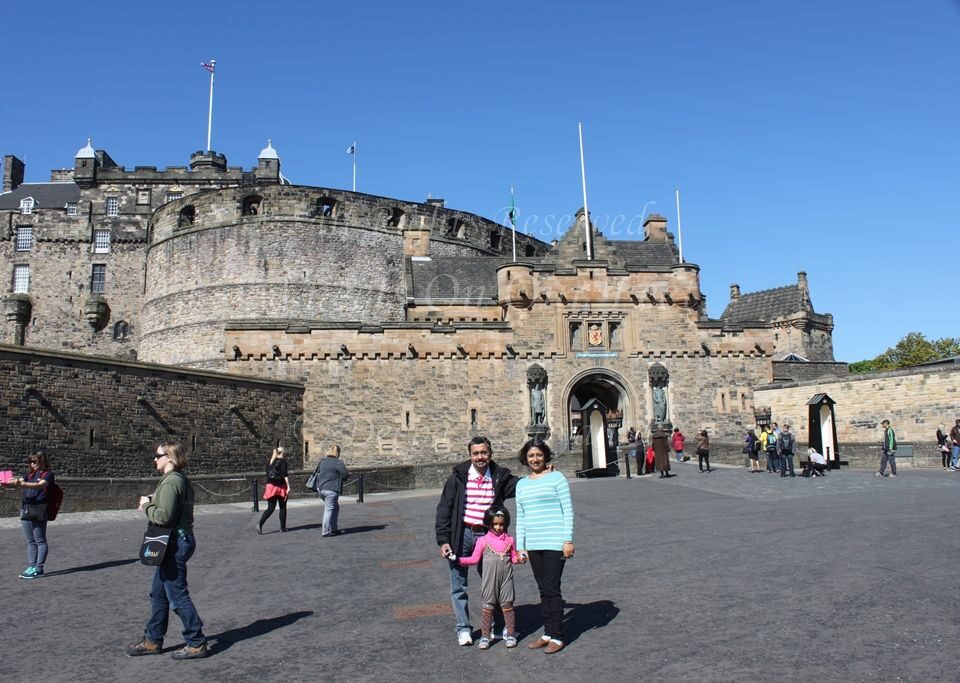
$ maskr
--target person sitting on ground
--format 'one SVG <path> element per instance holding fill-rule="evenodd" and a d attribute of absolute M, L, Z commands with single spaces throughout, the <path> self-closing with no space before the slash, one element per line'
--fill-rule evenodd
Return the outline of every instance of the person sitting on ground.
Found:
<path fill-rule="evenodd" d="M 816 449 L 812 447 L 808 449 L 808 456 L 810 460 L 811 476 L 826 476 L 826 460 L 825 456 L 816 451 Z"/>

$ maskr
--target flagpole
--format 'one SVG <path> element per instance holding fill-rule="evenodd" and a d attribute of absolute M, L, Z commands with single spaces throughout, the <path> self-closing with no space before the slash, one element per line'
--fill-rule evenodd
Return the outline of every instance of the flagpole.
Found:
<path fill-rule="evenodd" d="M 684 263 L 682 249 L 682 229 L 681 225 L 680 202 L 680 197 L 679 188 L 675 187 L 677 211 L 677 223 L 679 247 L 679 261 L 682 265 L 683 261 Z"/>
<path fill-rule="evenodd" d="M 354 140 L 353 147 L 353 192 L 355 193 L 357 189 L 356 177 L 357 175 L 357 144 Z"/>
<path fill-rule="evenodd" d="M 581 168 L 583 195 L 584 211 L 585 229 L 587 256 L 587 260 L 592 260 L 592 243 L 590 231 L 590 223 L 587 196 L 583 143 L 582 128 L 582 122 L 578 122 L 580 145 Z"/>
<path fill-rule="evenodd" d="M 214 76 L 216 60 L 211 58 L 210 63 L 210 90 L 209 97 L 208 120 L 208 125 L 207 144 L 206 149 L 209 153 L 211 149 L 212 112 L 213 106 L 214 82 Z"/>
<path fill-rule="evenodd" d="M 509 215 L 511 224 L 512 234 L 513 262 L 516 262 L 516 238 L 515 215 L 514 185 L 511 185 L 511 207 Z"/>

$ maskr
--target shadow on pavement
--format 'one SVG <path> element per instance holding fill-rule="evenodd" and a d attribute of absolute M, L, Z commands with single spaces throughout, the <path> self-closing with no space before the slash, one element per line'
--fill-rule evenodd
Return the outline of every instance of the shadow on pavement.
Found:
<path fill-rule="evenodd" d="M 605 627 L 619 614 L 620 610 L 611 600 L 600 600 L 594 602 L 578 604 L 564 601 L 565 613 L 563 627 L 565 644 L 569 644 L 588 631 Z M 517 629 L 521 640 L 530 635 L 539 634 L 543 624 L 541 608 L 539 604 L 529 604 L 516 606 Z"/>
<path fill-rule="evenodd" d="M 387 525 L 382 524 L 380 525 L 372 525 L 349 527 L 340 529 L 341 535 L 378 531 L 385 529 Z M 308 524 L 295 526 L 288 528 L 288 532 L 318 529 L 323 528 L 321 523 Z"/>
<path fill-rule="evenodd" d="M 131 558 L 129 559 L 108 561 L 89 565 L 64 569 L 45 573 L 46 577 L 60 576 L 74 573 L 95 571 L 139 562 L 137 558 Z"/>
<path fill-rule="evenodd" d="M 276 617 L 256 620 L 248 625 L 225 631 L 208 637 L 208 640 L 213 641 L 213 646 L 210 650 L 210 656 L 218 655 L 225 651 L 238 642 L 264 635 L 274 630 L 291 625 L 301 619 L 313 615 L 314 611 L 299 611 Z"/>

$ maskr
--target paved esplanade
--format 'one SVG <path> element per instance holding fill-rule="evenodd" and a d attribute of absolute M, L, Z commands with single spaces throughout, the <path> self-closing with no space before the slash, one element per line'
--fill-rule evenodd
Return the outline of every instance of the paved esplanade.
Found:
<path fill-rule="evenodd" d="M 436 495 L 371 496 L 364 505 L 345 504 L 340 521 L 347 534 L 329 539 L 320 538 L 320 505 L 291 503 L 290 533 L 280 534 L 275 516 L 260 538 L 249 506 L 199 507 L 195 526 L 200 549 L 190 564 L 190 587 L 213 646 L 206 660 L 175 662 L 168 655 L 127 658 L 123 647 L 139 638 L 148 612 L 149 569 L 133 561 L 145 523 L 136 511 L 66 516 L 50 525 L 51 553 L 46 578 L 30 582 L 16 579 L 24 564 L 24 543 L 14 520 L 0 520 L 4 661 L 1 675 L 5 681 L 380 680 L 608 681 L 617 680 L 729 680 L 954 681 L 960 673 L 957 574 L 960 541 L 954 527 L 960 495 L 960 475 L 903 469 L 898 479 L 875 479 L 872 472 L 842 471 L 823 479 L 785 479 L 729 467 L 704 475 L 687 463 L 674 469 L 678 477 L 579 481 L 571 487 L 577 511 L 576 556 L 564 573 L 568 648 L 552 657 L 525 648 L 539 623 L 535 584 L 527 566 L 517 570 L 519 648 L 507 651 L 499 641 L 487 652 L 457 646 L 449 604 L 447 572 L 435 548 L 433 526 Z M 172 614 L 167 650 L 179 644 L 179 620 Z M 479 596 L 479 582 L 471 576 L 472 595 Z"/>

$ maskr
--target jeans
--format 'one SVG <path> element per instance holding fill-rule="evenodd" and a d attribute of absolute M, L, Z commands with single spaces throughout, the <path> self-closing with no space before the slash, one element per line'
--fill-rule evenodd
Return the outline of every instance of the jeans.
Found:
<path fill-rule="evenodd" d="M 163 563 L 156 568 L 150 593 L 152 609 L 152 613 L 146 625 L 144 635 L 147 640 L 162 646 L 168 625 L 169 609 L 173 610 L 179 617 L 182 623 L 182 633 L 185 643 L 192 647 L 198 647 L 207 641 L 202 631 L 202 622 L 191 599 L 187 585 L 187 561 L 193 556 L 197 544 L 192 533 L 175 531 L 172 535 Z"/>
<path fill-rule="evenodd" d="M 889 451 L 891 452 L 884 451 L 881 458 L 879 474 L 883 475 L 888 461 L 889 461 L 892 475 L 896 475 L 896 470 L 895 451 Z"/>
<path fill-rule="evenodd" d="M 779 470 L 779 457 L 776 452 L 772 451 L 766 451 L 767 461 L 767 471 L 773 471 L 775 472 Z"/>
<path fill-rule="evenodd" d="M 709 460 L 709 451 L 704 450 L 698 453 L 698 458 L 699 468 L 701 472 L 704 471 L 704 464 L 706 464 L 706 470 L 709 471 L 711 470 Z"/>
<path fill-rule="evenodd" d="M 37 522 L 22 520 L 21 523 L 22 530 L 27 542 L 28 565 L 35 567 L 38 571 L 42 571 L 48 552 L 48 546 L 46 538 L 46 533 L 47 521 Z"/>
<path fill-rule="evenodd" d="M 785 477 L 787 468 L 789 467 L 790 476 L 795 476 L 793 457 L 793 453 L 782 453 L 780 457 L 781 462 L 780 463 L 781 477 Z"/>
<path fill-rule="evenodd" d="M 680 463 L 683 461 L 683 457 L 684 451 L 682 450 L 675 450 L 675 457 L 677 462 Z"/>
<path fill-rule="evenodd" d="M 320 498 L 324 500 L 324 511 L 322 523 L 322 535 L 329 536 L 338 530 L 339 504 L 339 492 L 330 490 L 321 490 L 319 493 Z"/>
<path fill-rule="evenodd" d="M 451 596 L 454 613 L 457 619 L 457 631 L 472 631 L 469 616 L 467 587 L 468 581 L 468 567 L 462 566 L 457 562 L 448 562 L 450 571 L 450 584 Z M 472 556 L 477 537 L 483 534 L 465 527 L 462 542 L 459 548 L 454 548 L 454 552 L 458 558 Z M 482 575 L 482 562 L 476 566 Z"/>
<path fill-rule="evenodd" d="M 958 463 L 960 460 L 960 446 L 956 445 L 952 445 L 952 449 L 951 466 L 957 469 Z"/>
<path fill-rule="evenodd" d="M 562 551 L 550 550 L 528 550 L 528 556 L 539 590 L 541 598 L 541 606 L 544 624 L 544 635 L 563 642 L 563 601 L 561 593 L 561 579 L 565 561 Z"/>

